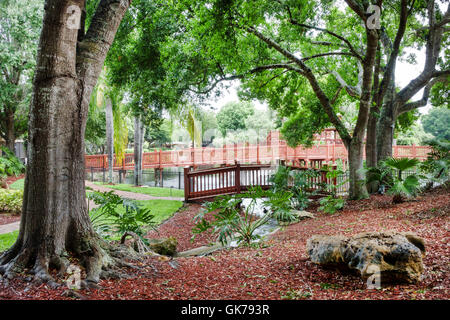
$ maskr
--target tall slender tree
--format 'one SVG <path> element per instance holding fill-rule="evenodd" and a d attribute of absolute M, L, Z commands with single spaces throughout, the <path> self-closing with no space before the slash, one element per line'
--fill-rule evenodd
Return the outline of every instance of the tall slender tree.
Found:
<path fill-rule="evenodd" d="M 14 153 L 15 139 L 26 133 L 27 127 L 27 116 L 31 94 L 31 89 L 32 75 L 35 65 L 35 57 L 38 45 L 37 40 L 39 35 L 43 13 L 43 8 L 41 1 L 33 0 L 31 1 L 19 0 L 12 1 L 6 0 L 0 2 L 0 137 L 4 139 L 8 148 Z"/>

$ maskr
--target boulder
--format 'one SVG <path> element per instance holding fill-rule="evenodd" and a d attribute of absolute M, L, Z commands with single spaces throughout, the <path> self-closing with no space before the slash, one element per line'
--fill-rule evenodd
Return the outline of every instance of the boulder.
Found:
<path fill-rule="evenodd" d="M 148 239 L 149 243 L 149 248 L 156 253 L 161 254 L 159 255 L 173 256 L 175 255 L 177 247 L 177 242 L 176 238 L 172 237 L 168 237 L 170 238 L 156 239 Z"/>
<path fill-rule="evenodd" d="M 298 220 L 311 219 L 315 218 L 314 214 L 306 211 L 292 210 L 292 213 L 296 216 Z"/>
<path fill-rule="evenodd" d="M 307 240 L 307 250 L 312 262 L 328 267 L 333 267 L 342 270 L 355 270 L 366 280 L 371 276 L 379 272 L 381 283 L 413 283 L 419 281 L 424 268 L 422 259 L 425 253 L 425 245 L 424 240 L 412 233 L 384 232 L 370 232 L 368 233 L 362 233 L 349 238 L 342 236 L 315 235 Z"/>

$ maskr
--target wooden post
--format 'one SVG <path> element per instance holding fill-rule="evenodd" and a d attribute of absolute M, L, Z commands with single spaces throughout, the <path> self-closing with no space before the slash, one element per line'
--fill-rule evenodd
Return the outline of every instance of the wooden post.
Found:
<path fill-rule="evenodd" d="M 236 161 L 235 162 L 235 185 L 237 193 L 240 193 L 241 189 L 240 180 L 240 163 Z"/>

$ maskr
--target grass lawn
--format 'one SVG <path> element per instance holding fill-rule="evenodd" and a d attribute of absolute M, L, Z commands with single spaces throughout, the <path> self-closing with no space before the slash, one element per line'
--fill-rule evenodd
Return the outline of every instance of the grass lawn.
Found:
<path fill-rule="evenodd" d="M 24 188 L 24 183 L 25 179 L 20 179 L 16 181 L 10 185 L 9 186 L 10 189 L 17 190 L 23 190 Z"/>
<path fill-rule="evenodd" d="M 131 192 L 145 194 L 158 197 L 184 197 L 184 191 L 182 190 L 172 188 L 150 187 L 135 187 L 129 184 L 120 184 L 112 185 L 104 184 L 101 182 L 94 182 L 95 184 L 104 186 L 109 188 L 118 190 Z"/>
<path fill-rule="evenodd" d="M 182 207 L 183 203 L 182 201 L 168 200 L 134 200 L 144 208 L 149 209 L 154 217 L 153 221 L 158 225 L 165 220 L 169 218 Z M 125 210 L 122 206 L 119 210 Z"/>
<path fill-rule="evenodd" d="M 0 252 L 4 251 L 11 247 L 13 245 L 17 238 L 19 231 L 17 230 L 10 233 L 4 234 L 0 234 Z"/>
<path fill-rule="evenodd" d="M 169 218 L 182 207 L 183 203 L 184 202 L 172 200 L 141 200 L 136 202 L 146 208 L 149 208 L 154 216 L 153 220 L 157 226 L 165 220 Z M 4 251 L 9 248 L 13 245 L 18 235 L 18 230 L 13 232 L 5 234 L 0 234 L 0 252 Z M 123 207 L 118 210 L 125 210 Z M 121 237 L 117 237 L 118 240 Z"/>

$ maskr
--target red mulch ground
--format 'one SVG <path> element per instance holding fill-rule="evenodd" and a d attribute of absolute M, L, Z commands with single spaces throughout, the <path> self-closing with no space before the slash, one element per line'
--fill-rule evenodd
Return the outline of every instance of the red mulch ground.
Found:
<path fill-rule="evenodd" d="M 437 189 L 415 200 L 394 206 L 390 204 L 391 197 L 376 195 L 367 200 L 348 202 L 344 210 L 334 215 L 319 213 L 317 219 L 304 221 L 287 227 L 277 233 L 261 247 L 224 250 L 205 257 L 185 258 L 177 259 L 178 265 L 177 269 L 172 268 L 167 262 L 149 258 L 141 271 L 128 271 L 135 277 L 125 280 L 105 280 L 100 282 L 102 289 L 79 292 L 87 299 L 281 299 L 285 296 L 298 299 L 450 299 L 450 196 L 447 190 Z M 425 239 L 427 251 L 424 261 L 425 269 L 423 281 L 413 285 L 396 285 L 377 290 L 367 290 L 364 282 L 358 276 L 338 273 L 324 269 L 310 262 L 305 250 L 306 241 L 312 234 L 343 234 L 348 236 L 367 231 L 385 231 L 383 230 L 413 231 Z M 190 229 L 193 225 L 191 219 L 197 212 L 199 205 L 190 205 L 188 209 L 180 213 L 160 227 L 160 236 L 174 235 L 178 239 L 182 250 L 209 242 L 208 237 L 199 238 L 193 245 L 189 241 L 191 236 Z M 44 285 L 36 287 L 18 279 L 10 282 L 8 287 L 0 287 L 0 299 L 72 299 L 62 295 L 64 288 L 53 290 Z M 149 264 L 157 268 L 156 273 Z"/>
<path fill-rule="evenodd" d="M 20 220 L 20 215 L 12 215 L 8 213 L 0 212 L 0 225 L 2 225 L 12 223 Z M 14 182 L 20 179 L 24 178 L 24 174 L 21 175 L 17 177 L 13 176 L 11 176 L 7 177 L 6 182 L 8 185 L 8 186 Z"/>

